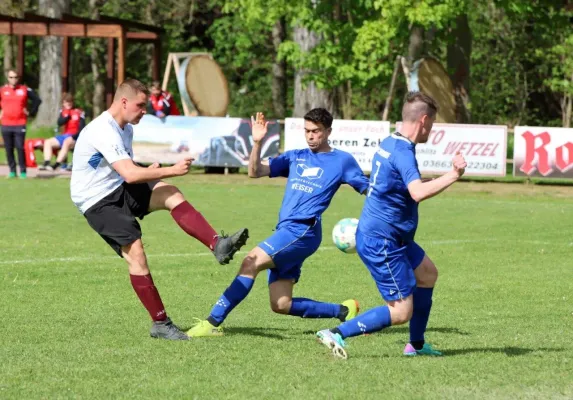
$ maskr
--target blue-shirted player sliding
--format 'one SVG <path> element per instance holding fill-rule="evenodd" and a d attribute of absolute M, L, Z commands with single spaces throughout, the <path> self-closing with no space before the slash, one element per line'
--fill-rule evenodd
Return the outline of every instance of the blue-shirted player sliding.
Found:
<path fill-rule="evenodd" d="M 394 133 L 382 141 L 373 160 L 370 184 L 356 235 L 357 252 L 374 279 L 381 294 L 387 305 L 374 308 L 331 330 L 322 330 L 317 333 L 319 340 L 333 352 L 334 356 L 347 359 L 344 339 L 362 334 L 376 332 L 392 325 L 399 325 L 410 321 L 410 341 L 404 349 L 404 355 L 410 356 L 423 355 L 442 355 L 423 340 L 432 304 L 433 288 L 437 279 L 437 269 L 421 247 L 413 240 L 418 223 L 418 203 L 436 195 L 454 183 L 463 175 L 467 163 L 458 152 L 452 162 L 453 170 L 432 181 L 422 182 L 415 156 L 415 144 L 427 142 L 437 111 L 437 105 L 433 99 L 419 92 L 408 93 L 402 112 L 403 125 L 401 133 Z"/>
<path fill-rule="evenodd" d="M 306 140 L 309 148 L 288 151 L 264 163 L 260 160 L 261 142 L 267 131 L 267 124 L 262 113 L 257 113 L 256 120 L 252 118 L 252 132 L 254 144 L 249 161 L 249 176 L 253 178 L 268 177 L 287 177 L 288 180 L 275 233 L 249 252 L 243 261 L 237 276 L 212 308 L 211 314 L 188 331 L 189 337 L 214 336 L 222 335 L 221 325 L 227 316 L 249 293 L 259 272 L 268 269 L 268 278 L 271 308 L 274 312 L 307 318 L 337 318 L 344 322 L 358 315 L 358 303 L 354 300 L 347 300 L 341 304 L 325 303 L 305 298 L 292 298 L 293 288 L 300 276 L 303 261 L 318 249 L 322 236 L 321 216 L 328 206 L 341 184 L 348 184 L 361 194 L 365 194 L 369 183 L 353 156 L 346 152 L 331 148 L 328 142 L 333 118 L 326 109 L 316 108 L 304 115 Z"/>

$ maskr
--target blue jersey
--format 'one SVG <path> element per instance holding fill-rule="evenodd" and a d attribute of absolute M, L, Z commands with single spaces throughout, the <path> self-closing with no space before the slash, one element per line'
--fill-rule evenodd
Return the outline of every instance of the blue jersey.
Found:
<path fill-rule="evenodd" d="M 368 187 L 368 181 L 355 159 L 349 153 L 335 149 L 326 153 L 314 153 L 309 149 L 288 151 L 270 160 L 270 177 L 289 177 L 279 215 L 279 225 L 286 221 L 302 221 L 320 217 L 329 205 L 334 195 L 341 184 L 348 184 L 360 193 L 364 193 Z"/>
<path fill-rule="evenodd" d="M 418 222 L 418 203 L 413 200 L 408 190 L 408 184 L 417 179 L 421 179 L 415 155 L 415 144 L 399 134 L 393 134 L 382 141 L 373 159 L 372 166 L 372 173 L 366 200 L 359 222 L 359 231 L 363 234 L 370 236 L 376 236 L 408 242 L 413 240 Z"/>

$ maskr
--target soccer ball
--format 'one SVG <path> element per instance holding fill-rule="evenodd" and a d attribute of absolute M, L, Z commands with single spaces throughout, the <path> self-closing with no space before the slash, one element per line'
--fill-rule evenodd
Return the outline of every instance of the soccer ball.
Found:
<path fill-rule="evenodd" d="M 355 236 L 358 225 L 359 220 L 355 218 L 345 218 L 336 223 L 333 229 L 332 235 L 333 241 L 336 247 L 340 250 L 345 253 L 356 253 L 356 241 Z"/>

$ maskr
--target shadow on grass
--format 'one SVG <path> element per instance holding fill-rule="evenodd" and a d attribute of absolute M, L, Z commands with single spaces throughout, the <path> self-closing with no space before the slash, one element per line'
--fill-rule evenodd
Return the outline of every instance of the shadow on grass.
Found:
<path fill-rule="evenodd" d="M 448 334 L 453 334 L 466 336 L 471 335 L 471 333 L 463 331 L 457 328 L 443 327 L 431 327 L 426 330 L 426 332 L 434 332 Z M 398 327 L 393 327 L 385 329 L 380 332 L 374 333 L 371 335 L 382 334 L 409 334 L 409 328 L 406 326 L 402 326 Z M 303 332 L 305 334 L 314 334 L 317 332 L 308 330 Z M 368 336 L 367 334 L 363 336 Z"/>
<path fill-rule="evenodd" d="M 461 330 L 457 328 L 447 327 L 431 327 L 427 328 L 426 332 L 434 332 L 448 334 L 453 334 L 465 336 L 471 335 L 471 333 Z M 401 326 L 397 327 L 393 327 L 389 329 L 386 329 L 381 332 L 384 334 L 398 334 L 396 333 L 405 334 L 409 334 L 409 330 L 408 326 Z"/>
<path fill-rule="evenodd" d="M 509 357 L 521 356 L 529 354 L 533 352 L 561 352 L 565 350 L 562 348 L 533 348 L 535 349 L 517 347 L 507 346 L 508 347 L 490 348 L 468 348 L 452 350 L 442 350 L 443 356 L 453 356 L 469 354 L 474 353 L 499 353 L 504 354 Z"/>
<path fill-rule="evenodd" d="M 262 337 L 283 340 L 287 339 L 289 338 L 276 332 L 286 331 L 288 329 L 280 328 L 258 327 L 225 327 L 224 330 L 225 335 L 245 335 Z"/>

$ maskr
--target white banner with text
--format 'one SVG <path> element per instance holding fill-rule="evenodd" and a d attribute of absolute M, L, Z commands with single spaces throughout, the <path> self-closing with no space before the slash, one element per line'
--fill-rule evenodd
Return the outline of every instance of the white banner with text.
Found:
<path fill-rule="evenodd" d="M 452 159 L 458 151 L 463 155 L 468 164 L 464 175 L 471 176 L 505 176 L 506 172 L 507 148 L 507 126 L 487 125 L 445 124 L 435 123 L 431 132 L 427 143 L 416 145 L 416 156 L 420 172 L 429 175 L 440 175 L 452 170 Z M 396 129 L 399 133 L 401 127 L 401 122 L 396 122 Z"/>
<path fill-rule="evenodd" d="M 531 127 L 517 126 L 514 130 L 514 167 L 513 172 L 514 176 L 520 176 L 554 178 L 573 178 L 573 129 L 565 128 L 541 127 Z"/>
<path fill-rule="evenodd" d="M 329 138 L 330 145 L 334 148 L 342 150 L 352 154 L 364 172 L 369 172 L 371 169 L 372 157 L 378 148 L 380 141 L 389 135 L 390 129 L 390 123 L 387 121 L 364 121 L 344 120 L 334 119 L 332 126 L 332 132 Z M 304 118 L 287 118 L 285 121 L 285 133 L 284 150 L 304 149 L 308 147 L 305 139 L 304 122 Z"/>

